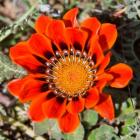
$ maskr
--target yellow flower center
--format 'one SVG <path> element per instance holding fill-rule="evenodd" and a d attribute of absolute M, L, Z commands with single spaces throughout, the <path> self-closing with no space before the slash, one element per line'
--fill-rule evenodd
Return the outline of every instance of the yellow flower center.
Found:
<path fill-rule="evenodd" d="M 74 96 L 83 93 L 91 86 L 93 79 L 93 72 L 91 66 L 90 66 L 88 61 L 84 58 L 82 58 L 70 55 L 71 56 L 63 57 L 65 58 L 60 58 L 59 60 L 53 68 L 52 71 L 53 78 L 54 76 L 53 82 L 55 85 L 56 89 L 60 90 L 58 91 L 65 94 L 69 96 Z"/>

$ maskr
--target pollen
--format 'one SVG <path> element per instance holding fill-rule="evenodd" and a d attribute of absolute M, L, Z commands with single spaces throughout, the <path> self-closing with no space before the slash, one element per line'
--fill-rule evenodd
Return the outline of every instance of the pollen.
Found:
<path fill-rule="evenodd" d="M 53 83 L 55 84 L 56 90 L 57 88 L 60 92 L 66 94 L 64 95 L 73 96 L 78 95 L 85 92 L 90 86 L 93 80 L 93 73 L 88 61 L 85 59 L 80 57 L 72 56 L 67 56 L 67 57 L 59 59 L 60 60 L 56 63 L 56 67 L 55 65 L 52 70 L 53 72 L 52 74 L 54 78 L 53 81 Z"/>

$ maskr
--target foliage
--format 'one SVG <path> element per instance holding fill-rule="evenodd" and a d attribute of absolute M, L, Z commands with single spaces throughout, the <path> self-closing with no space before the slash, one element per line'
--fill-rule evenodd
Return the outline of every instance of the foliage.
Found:
<path fill-rule="evenodd" d="M 50 120 L 45 120 L 42 122 L 38 123 L 34 123 L 34 130 L 37 135 L 41 135 L 45 133 L 49 133 L 48 134 L 50 138 L 50 139 L 54 139 L 61 140 L 62 138 L 66 140 L 82 140 L 84 137 L 84 129 L 81 123 L 78 129 L 77 127 L 77 130 L 74 132 L 70 134 L 65 134 L 61 133 L 61 132 L 56 121 L 57 120 L 53 120 L 49 119 Z"/>
<path fill-rule="evenodd" d="M 140 19 L 140 1 L 134 0 L 126 0 L 127 8 L 126 13 L 128 17 L 128 18 L 132 19 L 133 18 L 137 19 L 138 16 Z"/>
<path fill-rule="evenodd" d="M 96 125 L 96 124 L 98 120 L 98 115 L 95 111 L 91 110 L 85 110 L 83 113 L 83 123 L 85 123 L 85 125 L 89 128 L 95 125 Z"/>
<path fill-rule="evenodd" d="M 96 139 L 103 140 L 101 139 L 109 140 L 116 139 L 114 140 L 119 140 L 119 138 L 116 134 L 115 136 L 115 129 L 112 127 L 108 125 L 101 125 L 99 128 L 92 130 L 88 138 L 88 140 L 98 140 Z"/>
<path fill-rule="evenodd" d="M 62 133 L 61 133 L 56 121 L 57 120 L 45 120 L 42 122 L 38 123 L 34 123 L 34 130 L 37 135 L 41 135 L 47 132 L 50 138 L 57 139 L 61 139 L 62 137 Z"/>
<path fill-rule="evenodd" d="M 0 82 L 4 82 L 2 81 L 7 80 L 14 78 L 18 78 L 26 74 L 26 72 L 20 67 L 12 63 L 8 57 L 0 52 Z"/>

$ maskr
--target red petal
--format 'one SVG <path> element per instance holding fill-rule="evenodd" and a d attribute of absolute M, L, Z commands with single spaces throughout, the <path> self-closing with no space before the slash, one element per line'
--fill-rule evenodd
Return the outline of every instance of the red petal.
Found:
<path fill-rule="evenodd" d="M 43 105 L 43 110 L 46 117 L 51 118 L 56 118 L 60 117 L 65 113 L 66 109 L 66 100 L 60 97 L 57 97 L 53 98 L 49 100 L 46 101 Z"/>
<path fill-rule="evenodd" d="M 99 94 L 98 90 L 94 87 L 94 88 L 89 89 L 86 94 L 87 94 L 85 98 L 85 107 L 88 108 L 94 107 L 97 103 L 99 99 Z"/>
<path fill-rule="evenodd" d="M 46 91 L 46 93 L 40 96 L 34 100 L 32 102 L 28 111 L 29 115 L 29 116 L 31 119 L 31 120 L 39 122 L 44 120 L 46 118 L 43 112 L 42 105 L 46 99 L 45 98 L 48 93 Z"/>
<path fill-rule="evenodd" d="M 105 69 L 108 65 L 110 61 L 111 53 L 108 53 L 104 58 L 100 64 L 97 72 L 98 75 L 104 72 Z"/>
<path fill-rule="evenodd" d="M 84 49 L 87 38 L 88 37 L 86 32 L 83 31 L 76 28 L 67 28 L 66 30 L 66 34 L 68 38 L 68 39 L 70 42 L 69 43 L 77 50 L 83 50 Z"/>
<path fill-rule="evenodd" d="M 35 72 L 36 71 L 38 67 L 42 66 L 42 64 L 33 57 L 28 48 L 29 48 L 28 44 L 25 42 L 21 42 L 15 45 L 15 46 L 10 48 L 10 56 L 13 61 L 22 66 L 28 70 L 32 72 Z"/>
<path fill-rule="evenodd" d="M 98 103 L 99 104 L 96 104 L 95 108 L 94 106 L 95 111 L 97 111 L 102 117 L 110 120 L 114 119 L 114 109 L 112 99 L 110 95 L 105 94 L 101 93 L 100 95 L 100 99 Z"/>
<path fill-rule="evenodd" d="M 22 102 L 26 102 L 33 99 L 39 95 L 40 94 L 42 94 L 41 88 L 44 84 L 46 82 L 37 80 L 34 79 L 36 78 L 29 75 L 22 79 L 18 79 L 14 80 L 9 83 L 8 84 L 8 89 L 11 94 L 15 96 L 18 96 L 20 101 Z"/>
<path fill-rule="evenodd" d="M 97 89 L 98 89 L 101 94 L 103 89 L 113 78 L 114 77 L 110 74 L 106 73 L 101 73 L 103 74 L 97 75 L 97 77 L 95 79 Z"/>
<path fill-rule="evenodd" d="M 64 50 L 62 49 L 66 49 L 68 48 L 66 38 L 65 30 L 65 26 L 63 22 L 64 21 L 58 20 L 52 20 L 52 22 L 48 25 L 48 29 L 46 30 L 46 34 L 50 39 L 51 37 L 51 39 L 57 46 L 60 51 L 60 49 Z"/>
<path fill-rule="evenodd" d="M 92 58 L 95 64 L 95 68 L 96 67 L 100 64 L 104 57 L 101 47 L 98 41 L 98 36 L 93 36 L 90 41 L 90 46 L 89 55 L 93 57 Z"/>
<path fill-rule="evenodd" d="M 96 86 L 96 88 L 100 91 L 98 92 L 102 93 L 103 89 L 106 85 L 107 84 L 107 80 L 105 79 L 97 81 Z"/>
<path fill-rule="evenodd" d="M 77 22 L 76 17 L 78 13 L 78 8 L 74 8 L 70 10 L 63 16 L 64 21 L 66 26 L 74 27 L 77 26 Z"/>
<path fill-rule="evenodd" d="M 109 69 L 108 73 L 113 75 L 114 77 L 114 78 L 111 83 L 110 86 L 113 87 L 118 88 L 122 88 L 128 85 L 129 81 L 131 80 L 133 76 L 133 72 L 131 68 L 132 67 L 130 67 L 127 65 L 122 63 L 118 63 L 120 64 L 117 64 L 113 66 Z"/>
<path fill-rule="evenodd" d="M 102 24 L 100 31 L 99 35 L 100 33 L 99 41 L 104 52 L 105 51 L 109 49 L 111 49 L 115 42 L 117 37 L 117 30 L 115 25 L 113 24 L 107 23 L 103 23 L 105 24 Z"/>
<path fill-rule="evenodd" d="M 24 87 L 24 84 L 26 80 L 25 78 L 23 79 L 18 79 L 12 80 L 12 81 L 8 83 L 7 87 L 9 92 L 14 96 L 19 96 L 21 92 L 21 91 Z"/>
<path fill-rule="evenodd" d="M 103 73 L 101 74 L 96 76 L 95 81 L 104 80 L 106 80 L 108 82 L 112 80 L 113 78 L 112 74 L 107 73 Z"/>
<path fill-rule="evenodd" d="M 74 131 L 78 126 L 80 122 L 79 119 L 78 114 L 71 114 L 67 112 L 63 115 L 63 116 L 58 119 L 60 129 L 65 133 L 69 133 Z"/>
<path fill-rule="evenodd" d="M 30 79 L 28 82 L 29 83 L 26 83 L 24 88 L 19 97 L 19 98 L 22 102 L 26 102 L 32 100 L 39 95 L 43 93 L 42 92 L 41 89 L 43 85 L 45 82 L 41 81 L 37 81 L 37 80 Z"/>
<path fill-rule="evenodd" d="M 74 98 L 68 103 L 67 108 L 68 112 L 72 114 L 78 113 L 82 111 L 83 111 L 84 107 L 84 105 L 85 99 L 84 99 L 80 97 L 78 98 L 79 97 L 75 98 Z"/>
<path fill-rule="evenodd" d="M 46 29 L 47 29 L 48 25 L 51 21 L 52 19 L 51 18 L 44 15 L 40 15 L 42 16 L 39 16 L 35 23 L 35 30 L 39 33 L 45 33 Z"/>
<path fill-rule="evenodd" d="M 46 58 L 47 56 L 48 58 L 48 59 L 53 56 L 53 52 L 50 41 L 48 38 L 40 34 L 33 34 L 29 40 L 29 46 L 30 44 L 29 48 L 31 51 L 33 53 L 38 56 Z"/>
<path fill-rule="evenodd" d="M 98 34 L 98 32 L 100 28 L 101 24 L 98 20 L 98 19 L 94 17 L 90 17 L 92 18 L 89 18 L 85 20 L 81 23 L 81 27 L 86 30 L 92 35 Z"/>

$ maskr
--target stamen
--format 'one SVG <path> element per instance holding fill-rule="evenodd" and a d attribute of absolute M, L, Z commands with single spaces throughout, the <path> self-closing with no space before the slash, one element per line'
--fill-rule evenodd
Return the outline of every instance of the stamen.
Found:
<path fill-rule="evenodd" d="M 58 96 L 65 97 L 67 97 L 68 100 L 71 100 L 73 96 L 74 97 L 83 96 L 86 92 L 93 84 L 93 79 L 95 76 L 95 71 L 93 68 L 94 63 L 91 59 L 91 57 L 88 57 L 86 52 L 82 52 L 73 48 L 71 48 L 69 53 L 68 50 L 63 50 L 62 54 L 59 53 L 61 52 L 55 51 L 56 57 L 53 57 L 49 60 L 51 61 L 46 63 L 46 64 L 48 67 L 47 71 L 46 69 L 47 78 L 46 80 L 50 83 L 49 85 L 50 89 L 53 89 L 55 94 Z M 52 66 L 52 68 L 49 67 Z"/>
<path fill-rule="evenodd" d="M 78 49 L 76 52 L 76 57 L 80 57 L 81 55 L 81 53 Z"/>
<path fill-rule="evenodd" d="M 89 64 L 90 67 L 93 67 L 94 66 L 94 62 L 92 61 L 90 61 Z"/>
<path fill-rule="evenodd" d="M 70 50 L 70 55 L 74 56 L 74 49 L 72 47 Z"/>
<path fill-rule="evenodd" d="M 68 51 L 67 50 L 63 50 L 63 54 L 65 58 L 66 57 L 68 56 Z"/>
<path fill-rule="evenodd" d="M 49 89 L 54 89 L 55 85 L 52 83 L 49 84 Z"/>

